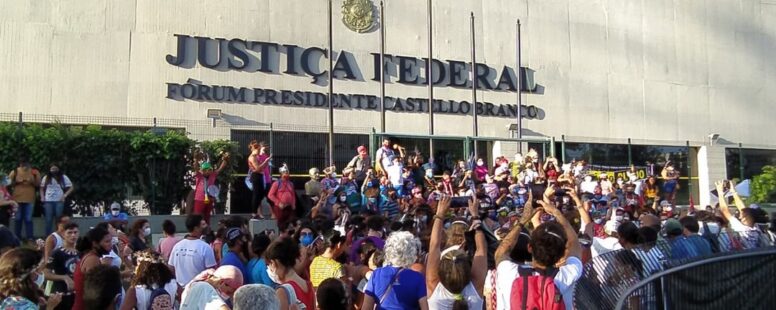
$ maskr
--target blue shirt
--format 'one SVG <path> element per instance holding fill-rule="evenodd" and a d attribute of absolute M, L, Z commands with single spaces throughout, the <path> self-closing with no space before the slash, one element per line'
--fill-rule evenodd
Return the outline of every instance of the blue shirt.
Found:
<path fill-rule="evenodd" d="M 228 265 L 233 266 L 237 268 L 241 271 L 243 275 L 247 275 L 248 274 L 245 267 L 244 263 L 240 260 L 239 256 L 233 252 L 229 251 L 223 257 L 221 261 L 221 266 L 226 266 Z"/>
<path fill-rule="evenodd" d="M 423 275 L 410 269 L 402 269 L 397 280 L 391 283 L 399 268 L 391 266 L 387 266 L 376 269 L 373 273 L 367 285 L 365 292 L 374 299 L 378 309 L 394 309 L 398 310 L 409 309 L 420 309 L 419 304 L 419 300 L 426 297 L 426 292 L 425 279 Z M 392 288 L 384 298 L 381 304 L 380 300 L 390 284 Z"/>
<path fill-rule="evenodd" d="M 263 284 L 268 286 L 272 288 L 276 288 L 276 284 L 269 278 L 267 271 L 267 267 L 266 263 L 264 259 L 252 258 L 248 263 L 246 267 L 247 271 L 246 282 L 248 284 Z"/>
<path fill-rule="evenodd" d="M 118 220 L 126 221 L 128 220 L 128 216 L 126 213 L 122 212 L 117 216 L 113 216 L 110 212 L 102 214 L 105 221 Z"/>

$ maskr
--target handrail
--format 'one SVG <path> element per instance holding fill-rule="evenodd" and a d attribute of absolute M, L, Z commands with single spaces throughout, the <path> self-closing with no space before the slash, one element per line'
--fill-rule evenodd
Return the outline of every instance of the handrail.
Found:
<path fill-rule="evenodd" d="M 729 252 L 732 254 L 726 255 L 722 255 L 710 257 L 696 261 L 691 262 L 658 272 L 646 278 L 635 285 L 632 286 L 620 296 L 614 309 L 622 309 L 627 298 L 638 289 L 658 279 L 676 272 L 703 265 L 711 263 L 715 263 L 735 259 L 758 256 L 772 255 L 776 255 L 776 247 L 766 247 L 743 252 Z"/>

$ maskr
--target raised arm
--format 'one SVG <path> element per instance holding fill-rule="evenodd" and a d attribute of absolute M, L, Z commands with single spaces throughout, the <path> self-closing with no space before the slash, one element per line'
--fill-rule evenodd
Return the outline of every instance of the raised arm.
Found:
<path fill-rule="evenodd" d="M 563 226 L 567 239 L 567 243 L 566 247 L 567 249 L 565 258 L 570 257 L 574 257 L 581 258 L 581 245 L 579 242 L 578 237 L 576 232 L 560 211 L 556 207 L 551 204 L 545 203 L 539 203 L 544 207 L 544 211 L 554 216 L 556 221 Z"/>
<path fill-rule="evenodd" d="M 227 165 L 229 161 L 229 158 L 230 156 L 228 152 L 222 156 L 222 160 L 219 166 L 216 170 L 216 173 L 220 173 L 224 170 Z"/>
<path fill-rule="evenodd" d="M 729 181 L 730 185 L 730 191 L 733 196 L 735 205 L 739 211 L 741 211 L 746 207 L 743 201 L 735 188 L 736 185 L 734 181 L 730 180 L 732 181 Z"/>
<path fill-rule="evenodd" d="M 722 215 L 729 221 L 731 221 L 731 219 L 735 219 L 735 215 L 734 217 L 730 212 L 729 207 L 724 196 L 724 186 L 722 181 L 718 181 L 714 183 L 716 188 L 719 196 L 719 208 Z"/>
<path fill-rule="evenodd" d="M 471 229 L 475 229 L 475 242 L 476 248 L 472 263 L 471 274 L 473 284 L 479 295 L 482 295 L 487 271 L 487 245 L 484 232 L 481 227 L 482 223 L 478 218 L 472 221 Z M 469 207 L 468 209 L 471 216 L 479 216 L 479 201 L 474 197 L 472 197 L 469 202 Z"/>
<path fill-rule="evenodd" d="M 450 197 L 444 194 L 440 199 L 437 208 L 436 215 L 434 216 L 432 230 L 430 237 L 429 248 L 426 264 L 426 279 L 427 295 L 429 297 L 439 283 L 439 277 L 438 273 L 439 269 L 441 250 L 441 242 L 443 231 L 444 220 L 450 205 Z"/>

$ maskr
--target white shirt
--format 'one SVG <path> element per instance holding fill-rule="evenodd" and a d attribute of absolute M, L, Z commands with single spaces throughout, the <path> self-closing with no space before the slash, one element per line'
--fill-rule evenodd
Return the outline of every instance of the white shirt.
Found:
<path fill-rule="evenodd" d="M 558 272 L 554 278 L 554 282 L 562 294 L 566 309 L 573 309 L 572 303 L 573 301 L 573 288 L 575 283 L 581 276 L 583 272 L 583 265 L 579 258 L 575 257 L 569 257 L 564 265 L 560 267 Z M 518 267 L 519 265 L 506 259 L 497 266 L 496 292 L 497 296 L 497 310 L 510 310 L 511 292 L 513 282 L 519 277 Z"/>
<path fill-rule="evenodd" d="M 433 310 L 440 309 L 452 309 L 455 301 L 455 296 L 450 292 L 440 283 L 438 283 L 428 300 L 429 309 Z M 483 309 L 483 300 L 479 295 L 471 282 L 464 288 L 461 294 L 468 305 L 469 309 Z"/>
<path fill-rule="evenodd" d="M 71 180 L 65 175 L 62 176 L 64 185 L 60 185 L 57 179 L 52 179 L 48 186 L 45 185 L 47 181 L 48 176 L 44 176 L 41 181 L 41 185 L 45 191 L 44 197 L 44 201 L 51 202 L 56 202 L 61 200 L 64 195 L 64 191 L 63 188 L 68 188 L 72 187 Z"/>
<path fill-rule="evenodd" d="M 228 306 L 221 297 L 218 291 L 208 283 L 203 281 L 198 281 L 192 283 L 185 288 L 182 294 L 181 301 L 180 310 L 218 310 L 223 306 Z"/>
<path fill-rule="evenodd" d="M 389 177 L 389 179 L 391 183 L 394 187 L 401 186 L 403 185 L 404 181 L 403 173 L 403 169 L 402 165 L 392 165 L 390 166 L 386 166 L 386 171 Z"/>
<path fill-rule="evenodd" d="M 175 276 L 178 283 L 183 286 L 189 283 L 193 278 L 206 269 L 216 266 L 216 260 L 212 248 L 206 243 L 199 239 L 192 240 L 190 239 L 183 239 L 174 246 L 171 252 L 168 264 L 175 267 Z"/>
<path fill-rule="evenodd" d="M 592 259 L 600 255 L 616 250 L 622 249 L 618 239 L 613 237 L 602 238 L 594 237 L 593 240 L 591 249 Z"/>
<path fill-rule="evenodd" d="M 136 295 L 136 309 L 148 309 L 148 305 L 150 301 L 152 290 L 147 288 L 145 285 L 138 285 L 135 287 Z M 175 300 L 178 285 L 177 282 L 173 279 L 164 286 L 164 288 L 170 296 L 173 302 Z"/>
<path fill-rule="evenodd" d="M 584 193 L 588 193 L 593 194 L 598 183 L 594 181 L 583 181 L 580 186 L 581 191 Z"/>

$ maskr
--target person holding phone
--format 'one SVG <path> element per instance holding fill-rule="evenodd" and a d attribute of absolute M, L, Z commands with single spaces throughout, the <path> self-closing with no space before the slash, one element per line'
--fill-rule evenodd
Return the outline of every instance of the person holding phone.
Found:
<path fill-rule="evenodd" d="M 253 140 L 250 145 L 251 153 L 248 158 L 248 164 L 251 172 L 250 179 L 253 187 L 251 204 L 251 208 L 255 213 L 254 218 L 259 219 L 263 219 L 263 211 L 261 207 L 261 203 L 266 197 L 271 182 L 270 167 L 269 167 L 272 156 L 269 145 L 265 142 L 257 142 Z"/>

